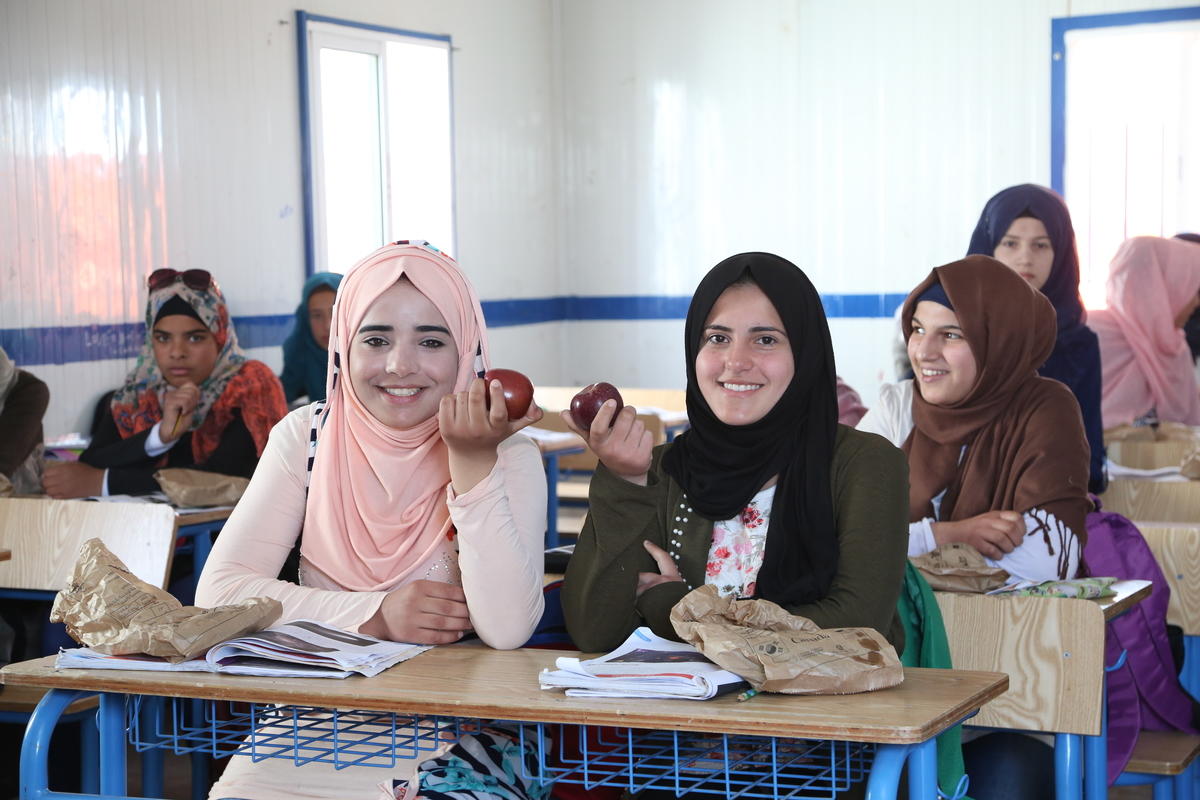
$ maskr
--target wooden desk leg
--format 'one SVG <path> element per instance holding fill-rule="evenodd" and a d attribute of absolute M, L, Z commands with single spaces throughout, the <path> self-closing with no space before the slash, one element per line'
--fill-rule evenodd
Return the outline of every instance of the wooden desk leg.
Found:
<path fill-rule="evenodd" d="M 1055 735 L 1054 759 L 1055 763 L 1055 784 L 1057 800 L 1082 800 L 1083 771 L 1081 737 L 1075 734 L 1060 734 Z"/>

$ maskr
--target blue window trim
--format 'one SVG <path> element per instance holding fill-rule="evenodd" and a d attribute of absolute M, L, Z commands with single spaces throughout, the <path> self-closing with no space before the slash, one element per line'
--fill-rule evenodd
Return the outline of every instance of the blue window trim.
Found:
<path fill-rule="evenodd" d="M 687 296 L 634 295 L 630 296 L 566 296 L 482 301 L 482 306 L 489 329 L 552 322 L 594 321 L 683 320 L 691 298 Z M 18 365 L 65 364 L 137 357 L 145 340 L 144 322 L 113 324 L 0 329 L 0 345 Z M 832 319 L 860 318 L 889 318 L 907 295 L 895 293 L 875 294 L 827 294 L 821 296 L 827 316 Z M 240 345 L 246 349 L 280 346 L 292 326 L 293 314 L 233 317 Z"/>
<path fill-rule="evenodd" d="M 451 148 L 454 153 L 453 96 L 453 48 L 450 34 L 434 34 L 308 13 L 297 9 L 296 15 L 298 77 L 299 81 L 300 147 L 302 161 L 301 165 L 305 275 L 310 276 L 316 271 L 314 190 L 312 169 L 313 157 L 312 149 L 311 112 L 309 99 L 310 79 L 307 36 L 309 22 L 325 23 L 399 36 L 443 42 L 450 46 L 449 64 L 451 91 L 450 105 L 451 111 Z M 452 182 L 456 183 L 452 158 Z M 456 216 L 456 204 L 452 204 L 452 213 Z M 457 231 L 457 218 L 452 221 Z"/>
<path fill-rule="evenodd" d="M 1066 92 L 1065 82 L 1066 72 L 1066 54 L 1065 37 L 1068 32 L 1074 30 L 1161 23 L 1200 19 L 1200 6 L 1056 18 L 1052 18 L 1051 72 L 1051 187 L 1061 195 L 1065 193 L 1064 176 L 1066 125 L 1065 114 Z"/>

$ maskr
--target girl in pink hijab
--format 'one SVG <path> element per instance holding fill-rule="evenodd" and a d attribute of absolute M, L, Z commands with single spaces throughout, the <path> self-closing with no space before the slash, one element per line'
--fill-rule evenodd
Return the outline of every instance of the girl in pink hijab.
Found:
<path fill-rule="evenodd" d="M 546 485 L 538 449 L 528 437 L 511 435 L 542 416 L 533 402 L 524 418 L 509 422 L 500 385 L 479 379 L 489 360 L 483 315 L 473 289 L 452 259 L 426 245 L 398 243 L 376 251 L 347 271 L 334 304 L 326 401 L 295 410 L 273 429 L 256 474 L 215 545 L 198 587 L 197 604 L 208 607 L 266 594 L 283 602 L 283 620 L 307 618 L 386 639 L 431 644 L 454 642 L 471 630 L 493 648 L 515 648 L 526 641 L 541 617 Z M 368 767 L 341 769 L 311 763 L 298 769 L 289 760 L 271 759 L 256 764 L 235 757 L 210 795 L 218 799 L 374 797 L 386 771 Z M 288 570 L 289 554 L 299 563 Z"/>
<path fill-rule="evenodd" d="M 1089 312 L 1089 325 L 1099 337 L 1102 366 L 1102 416 L 1105 429 L 1121 425 L 1168 421 L 1200 426 L 1200 392 L 1182 326 L 1200 303 L 1200 248 L 1183 241 L 1153 237 L 1136 237 L 1123 242 L 1112 262 L 1107 283 L 1108 310 Z"/>

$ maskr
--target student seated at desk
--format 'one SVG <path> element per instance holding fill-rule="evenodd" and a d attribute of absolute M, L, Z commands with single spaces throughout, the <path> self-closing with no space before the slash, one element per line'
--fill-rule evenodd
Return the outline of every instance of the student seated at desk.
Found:
<path fill-rule="evenodd" d="M 329 272 L 319 272 L 312 275 L 304 284 L 301 301 L 296 310 L 294 325 L 283 344 L 283 371 L 280 377 L 288 404 L 304 396 L 313 401 L 325 399 L 328 358 L 328 345 L 335 294 L 343 275 Z"/>
<path fill-rule="evenodd" d="M 1102 410 L 1104 427 L 1175 422 L 1200 426 L 1200 391 L 1183 327 L 1200 304 L 1200 248 L 1188 241 L 1145 236 L 1125 240 L 1111 263 L 1107 286 L 1108 309 L 1090 313 L 1089 320 L 1099 339 L 1103 367 Z"/>
<path fill-rule="evenodd" d="M 28 372 L 18 368 L 4 350 L 0 347 L 0 474 L 16 494 L 41 493 L 43 444 L 42 420 L 49 403 L 49 391 L 46 384 Z"/>
<path fill-rule="evenodd" d="M 1087 317 L 1079 291 L 1080 271 L 1073 227 L 1067 206 L 1058 194 L 1047 188 L 1032 184 L 1023 184 L 1004 189 L 987 201 L 971 239 L 967 253 L 992 256 L 1019 274 L 1034 288 L 1046 296 L 1056 310 L 1057 328 L 1054 348 L 1046 362 L 1037 369 L 1039 374 L 1062 382 L 1071 390 L 1079 404 L 1090 449 L 1089 490 L 1099 495 L 1106 487 L 1105 454 L 1101 413 L 1101 363 L 1097 335 L 1085 324 Z"/>
<path fill-rule="evenodd" d="M 903 455 L 882 439 L 838 425 L 833 350 L 819 294 L 798 267 L 773 254 L 747 253 L 726 259 L 711 270 L 696 290 L 685 321 L 686 400 L 691 429 L 657 448 L 631 408 L 621 411 L 610 430 L 613 403 L 605 404 L 585 435 L 565 411 L 564 420 L 585 438 L 600 462 L 591 483 L 588 515 L 566 573 L 562 597 L 569 634 L 582 651 L 608 651 L 620 643 L 638 626 L 647 625 L 661 636 L 678 639 L 668 618 L 672 608 L 690 589 L 713 583 L 725 594 L 768 599 L 824 627 L 865 626 L 881 631 L 900 650 L 904 633 L 896 608 L 905 572 L 906 520 L 906 470 Z M 771 298 L 788 299 L 778 307 Z"/>
<path fill-rule="evenodd" d="M 946 543 L 966 542 L 1017 579 L 1040 581 L 1077 577 L 1086 516 L 1093 506 L 1087 496 L 1089 452 L 1077 401 L 1063 384 L 1036 374 L 1055 344 L 1055 312 L 1049 301 L 1010 269 L 992 258 L 976 255 L 936 269 L 906 298 L 902 316 L 910 360 L 917 379 L 881 386 L 879 402 L 860 424 L 859 429 L 880 434 L 907 452 L 910 478 L 909 556 L 920 555 Z"/>
<path fill-rule="evenodd" d="M 89 447 L 80 456 L 79 461 L 48 464 L 44 480 L 46 492 L 57 499 L 116 494 L 147 494 L 160 490 L 153 473 L 163 467 L 184 467 L 243 477 L 252 475 L 272 427 L 287 413 L 280 382 L 265 363 L 247 359 L 239 345 L 223 294 L 208 271 L 160 269 L 149 275 L 145 342 L 135 366 L 112 397 L 110 414 L 103 417 Z"/>
<path fill-rule="evenodd" d="M 509 422 L 499 382 L 487 386 L 477 376 L 488 363 L 485 323 L 474 290 L 453 260 L 426 245 L 398 244 L 382 248 L 348 270 L 339 290 L 330 342 L 334 354 L 326 401 L 295 410 L 272 431 L 261 465 L 218 540 L 204 570 L 197 593 L 198 605 L 213 606 L 266 594 L 283 602 L 283 619 L 309 618 L 393 641 L 438 644 L 455 642 L 471 629 L 492 648 L 515 648 L 526 642 L 542 614 L 542 545 L 546 521 L 546 482 L 537 446 L 528 437 L 511 435 L 541 418 L 542 411 L 532 402 L 525 417 Z M 378 784 L 404 775 L 370 767 L 295 766 L 289 761 L 234 758 L 211 794 L 213 798 L 375 798 Z M 298 550 L 298 584 L 278 579 L 287 561 Z M 485 409 L 485 392 L 491 392 L 491 410 Z"/>

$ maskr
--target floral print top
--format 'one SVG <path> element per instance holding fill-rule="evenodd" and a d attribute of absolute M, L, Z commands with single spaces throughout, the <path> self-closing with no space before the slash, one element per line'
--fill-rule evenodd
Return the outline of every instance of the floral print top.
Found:
<path fill-rule="evenodd" d="M 706 569 L 706 584 L 715 585 L 722 596 L 752 597 L 755 592 L 757 575 L 762 563 L 767 531 L 775 489 L 773 485 L 756 494 L 742 512 L 733 518 L 715 523 Z"/>

